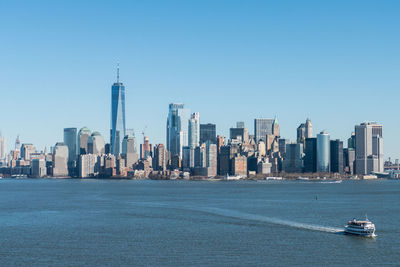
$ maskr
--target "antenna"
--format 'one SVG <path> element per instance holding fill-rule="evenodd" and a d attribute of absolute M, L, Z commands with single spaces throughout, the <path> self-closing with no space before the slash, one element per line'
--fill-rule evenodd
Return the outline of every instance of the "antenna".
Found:
<path fill-rule="evenodd" d="M 119 61 L 117 64 L 117 83 L 119 83 Z"/>

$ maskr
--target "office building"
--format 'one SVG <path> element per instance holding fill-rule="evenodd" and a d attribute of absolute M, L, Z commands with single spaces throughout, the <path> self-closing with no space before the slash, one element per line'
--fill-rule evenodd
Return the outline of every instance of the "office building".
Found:
<path fill-rule="evenodd" d="M 248 132 L 246 128 L 230 128 L 230 138 L 231 140 L 236 139 L 240 141 L 240 142 L 247 143 L 249 139 L 249 137 Z"/>
<path fill-rule="evenodd" d="M 76 165 L 78 153 L 78 143 L 77 128 L 64 128 L 64 134 L 63 136 L 64 144 L 67 145 L 69 153 L 68 160 L 68 168 L 70 176 L 72 176 Z"/>
<path fill-rule="evenodd" d="M 89 153 L 88 148 L 88 142 L 90 135 L 91 137 L 91 131 L 86 127 L 82 127 L 84 128 L 81 128 L 78 134 L 78 144 L 79 154 L 87 154 Z"/>
<path fill-rule="evenodd" d="M 330 172 L 330 135 L 323 131 L 321 133 L 317 135 L 317 172 Z"/>
<path fill-rule="evenodd" d="M 286 155 L 283 161 L 283 169 L 285 172 L 292 173 L 299 173 L 303 171 L 303 144 L 299 143 L 295 143 L 297 144 L 287 144 L 286 147 Z"/>
<path fill-rule="evenodd" d="M 170 153 L 172 157 L 177 155 L 182 159 L 183 147 L 188 145 L 188 123 L 190 116 L 190 110 L 184 108 L 184 104 L 174 103 L 169 104 L 169 112 L 167 120 L 167 149 Z"/>
<path fill-rule="evenodd" d="M 140 159 L 144 160 L 148 158 L 153 156 L 152 153 L 152 144 L 150 144 L 149 139 L 147 136 L 144 136 L 143 144 L 140 145 Z"/>
<path fill-rule="evenodd" d="M 238 176 L 247 177 L 247 158 L 246 156 L 242 156 L 238 155 L 234 157 L 233 157 L 231 161 L 231 174 L 235 176 Z"/>
<path fill-rule="evenodd" d="M 158 171 L 165 171 L 167 170 L 168 158 L 168 152 L 166 151 L 166 147 L 162 144 L 157 144 L 154 149 L 153 168 Z"/>
<path fill-rule="evenodd" d="M 344 156 L 343 147 L 343 142 L 338 139 L 336 140 L 331 140 L 330 143 L 330 171 L 334 173 L 344 173 L 344 163 L 343 154 Z"/>
<path fill-rule="evenodd" d="M 279 138 L 280 136 L 280 126 L 276 117 L 275 118 L 273 122 L 272 129 L 272 134 L 277 137 Z"/>
<path fill-rule="evenodd" d="M 56 177 L 64 177 L 68 176 L 68 157 L 69 155 L 68 146 L 61 142 L 57 143 L 56 144 L 53 151 L 53 176 Z"/>
<path fill-rule="evenodd" d="M 245 123 L 242 121 L 238 121 L 236 124 L 236 128 L 245 128 Z"/>
<path fill-rule="evenodd" d="M 317 138 L 306 138 L 305 141 L 305 147 L 304 152 L 305 150 L 304 161 L 304 172 L 311 173 L 315 173 L 317 170 Z"/>
<path fill-rule="evenodd" d="M 6 137 L 2 136 L 0 132 L 0 161 L 5 161 L 7 152 L 6 139 Z"/>
<path fill-rule="evenodd" d="M 93 154 L 100 155 L 105 154 L 105 143 L 104 139 L 99 132 L 93 132 L 89 138 L 88 139 L 88 152 L 89 154 Z"/>
<path fill-rule="evenodd" d="M 216 125 L 214 124 L 209 123 L 207 124 L 200 124 L 200 143 L 204 143 L 208 141 L 209 141 L 215 144 L 217 143 L 216 130 Z"/>
<path fill-rule="evenodd" d="M 45 177 L 47 174 L 46 162 L 45 159 L 37 158 L 36 159 L 32 159 L 31 164 L 31 173 L 32 177 L 37 178 Z"/>
<path fill-rule="evenodd" d="M 304 135 L 305 139 L 310 138 L 312 138 L 312 125 L 311 120 L 307 118 L 305 125 L 305 132 L 304 130 L 305 137 Z"/>
<path fill-rule="evenodd" d="M 373 172 L 376 173 L 380 173 L 384 171 L 383 158 L 383 135 L 382 125 L 380 125 L 375 122 L 370 122 L 364 123 L 355 126 L 355 143 L 356 147 L 355 152 L 355 173 L 362 175 L 367 175 Z"/>
<path fill-rule="evenodd" d="M 289 139 L 279 139 L 278 142 L 279 147 L 279 151 L 282 157 L 285 157 L 286 153 L 286 149 L 287 145 L 291 143 Z"/>
<path fill-rule="evenodd" d="M 126 167 L 132 168 L 133 165 L 138 161 L 138 157 L 136 139 L 135 137 L 130 135 L 126 135 L 123 140 L 122 143 L 122 156 L 125 160 Z"/>
<path fill-rule="evenodd" d="M 188 138 L 189 146 L 190 148 L 194 148 L 200 145 L 200 117 L 199 113 L 195 112 L 196 113 L 192 113 L 188 123 L 188 134 L 189 140 Z"/>
<path fill-rule="evenodd" d="M 26 161 L 30 161 L 30 155 L 35 152 L 35 148 L 33 144 L 22 144 L 21 147 L 21 158 Z"/>
<path fill-rule="evenodd" d="M 126 135 L 126 131 L 125 104 L 125 86 L 119 80 L 119 66 L 117 69 L 117 82 L 112 85 L 111 92 L 111 118 L 110 137 L 111 153 L 116 156 L 120 154 L 121 150 L 121 146 L 122 140 Z"/>
<path fill-rule="evenodd" d="M 260 140 L 266 142 L 266 136 L 268 135 L 272 135 L 273 133 L 273 124 L 275 120 L 274 119 L 260 118 L 256 118 L 254 121 L 254 131 L 255 141 L 257 142 Z"/>

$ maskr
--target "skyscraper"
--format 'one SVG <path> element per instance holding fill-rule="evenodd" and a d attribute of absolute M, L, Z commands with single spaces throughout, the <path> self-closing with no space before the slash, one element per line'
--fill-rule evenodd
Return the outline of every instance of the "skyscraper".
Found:
<path fill-rule="evenodd" d="M 338 173 L 343 173 L 344 171 L 344 161 L 343 154 L 344 156 L 343 149 L 343 142 L 338 139 L 336 140 L 331 140 L 330 143 L 330 166 L 331 172 Z"/>
<path fill-rule="evenodd" d="M 77 128 L 64 128 L 64 134 L 63 138 L 64 140 L 64 144 L 68 146 L 69 155 L 68 158 L 68 167 L 70 175 L 71 175 L 73 170 L 76 166 L 78 152 L 77 137 Z"/>
<path fill-rule="evenodd" d="M 204 143 L 208 141 L 209 141 L 215 144 L 217 143 L 216 132 L 216 125 L 214 124 L 209 123 L 207 124 L 200 124 L 200 143 Z"/>
<path fill-rule="evenodd" d="M 6 156 L 7 147 L 6 146 L 6 137 L 3 137 L 0 132 L 0 161 L 5 160 Z"/>
<path fill-rule="evenodd" d="M 323 131 L 321 133 L 317 135 L 317 172 L 330 172 L 330 138 L 329 134 Z"/>
<path fill-rule="evenodd" d="M 88 142 L 89 138 L 91 135 L 91 130 L 86 127 L 84 127 L 80 129 L 78 136 L 78 145 L 79 153 L 80 155 L 89 153 L 88 148 Z"/>
<path fill-rule="evenodd" d="M 105 154 L 105 142 L 103 136 L 98 132 L 93 132 L 91 136 L 88 139 L 88 152 L 89 154 L 93 154 L 100 155 Z"/>
<path fill-rule="evenodd" d="M 132 168 L 132 165 L 136 163 L 138 160 L 137 148 L 136 139 L 134 136 L 130 135 L 126 135 L 123 140 L 122 145 L 122 157 L 125 159 L 126 167 L 128 167 Z"/>
<path fill-rule="evenodd" d="M 184 104 L 174 103 L 169 104 L 169 112 L 167 120 L 167 131 L 166 129 L 167 135 L 167 149 L 171 154 L 171 158 L 176 155 L 182 158 L 183 148 L 184 146 L 188 146 L 188 121 L 190 117 L 190 110 L 184 108 Z"/>
<path fill-rule="evenodd" d="M 200 140 L 200 117 L 199 113 L 196 112 L 191 115 L 191 116 L 188 123 L 189 131 L 189 138 L 188 143 L 190 148 L 194 148 L 198 146 L 199 146 Z"/>
<path fill-rule="evenodd" d="M 276 117 L 275 118 L 272 125 L 272 134 L 277 137 L 280 137 L 280 126 Z"/>
<path fill-rule="evenodd" d="M 274 119 L 260 118 L 256 118 L 254 121 L 254 131 L 255 141 L 257 142 L 260 140 L 266 142 L 266 136 L 268 135 L 272 135 L 273 133 L 273 124 L 275 120 Z"/>
<path fill-rule="evenodd" d="M 308 138 L 312 138 L 312 125 L 311 120 L 307 118 L 305 125 L 305 136 L 306 140 Z"/>
<path fill-rule="evenodd" d="M 68 148 L 64 143 L 60 142 L 55 145 L 53 152 L 53 176 L 58 177 L 63 177 L 68 176 Z"/>
<path fill-rule="evenodd" d="M 305 141 L 305 147 L 304 166 L 304 172 L 311 173 L 313 173 L 317 171 L 317 138 L 306 138 Z"/>
<path fill-rule="evenodd" d="M 383 172 L 384 168 L 383 163 L 383 149 L 382 126 L 374 122 L 370 122 L 364 123 L 355 126 L 355 137 L 356 135 L 355 143 L 356 147 L 355 158 L 355 173 L 357 174 L 366 175 L 372 172 Z"/>
<path fill-rule="evenodd" d="M 119 82 L 119 65 L 117 71 L 117 82 L 112 85 L 111 92 L 111 122 L 110 137 L 111 153 L 115 155 L 120 154 L 121 150 L 121 146 L 122 140 L 126 135 L 125 112 L 125 86 Z"/>

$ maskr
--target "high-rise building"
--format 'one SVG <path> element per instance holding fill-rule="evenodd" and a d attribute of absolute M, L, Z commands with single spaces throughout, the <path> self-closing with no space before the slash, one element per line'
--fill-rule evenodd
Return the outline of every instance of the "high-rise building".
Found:
<path fill-rule="evenodd" d="M 7 152 L 5 151 L 7 151 L 6 142 L 6 137 L 2 136 L 0 132 L 0 161 L 5 161 Z"/>
<path fill-rule="evenodd" d="M 105 154 L 105 142 L 103 136 L 98 132 L 93 132 L 89 138 L 88 139 L 88 152 L 89 154 L 93 154 L 100 155 Z"/>
<path fill-rule="evenodd" d="M 60 142 L 58 143 L 56 143 L 56 144 L 53 151 L 53 176 L 56 177 L 63 177 L 68 176 L 68 154 L 69 156 L 68 147 L 64 143 Z"/>
<path fill-rule="evenodd" d="M 297 173 L 302 172 L 303 168 L 303 144 L 299 143 L 295 143 L 297 144 L 287 144 L 286 147 L 286 155 L 283 161 L 283 168 L 285 172 L 292 173 Z"/>
<path fill-rule="evenodd" d="M 275 120 L 274 119 L 260 118 L 256 118 L 254 121 L 254 129 L 255 141 L 257 142 L 260 140 L 266 142 L 266 136 L 268 135 L 272 135 L 273 133 L 273 124 Z"/>
<path fill-rule="evenodd" d="M 344 160 L 345 172 L 350 174 L 354 174 L 354 170 L 355 154 L 355 150 L 352 148 L 346 148 L 348 149 L 344 149 Z"/>
<path fill-rule="evenodd" d="M 32 176 L 36 178 L 40 178 L 46 176 L 47 174 L 46 162 L 45 160 L 40 158 L 35 158 L 37 159 L 32 159 L 31 164 L 31 172 Z"/>
<path fill-rule="evenodd" d="M 231 174 L 237 176 L 247 177 L 247 157 L 243 155 L 243 156 L 238 155 L 234 157 L 233 157 L 231 161 Z"/>
<path fill-rule="evenodd" d="M 244 143 L 247 143 L 249 139 L 249 137 L 248 132 L 246 128 L 230 128 L 230 139 L 237 139 Z"/>
<path fill-rule="evenodd" d="M 245 123 L 242 121 L 238 121 L 236 124 L 236 128 L 245 128 Z"/>
<path fill-rule="evenodd" d="M 189 139 L 188 141 L 189 147 L 194 148 L 198 146 L 199 146 L 200 140 L 200 116 L 198 112 L 196 112 L 192 114 L 188 122 L 188 129 Z"/>
<path fill-rule="evenodd" d="M 315 173 L 317 170 L 317 138 L 306 138 L 305 141 L 305 145 L 304 168 L 304 172 L 311 173 Z"/>
<path fill-rule="evenodd" d="M 311 120 L 307 118 L 305 125 L 305 138 L 312 138 L 312 125 Z"/>
<path fill-rule="evenodd" d="M 144 159 L 143 160 L 153 156 L 152 153 L 152 146 L 149 141 L 149 138 L 146 136 L 144 136 L 143 144 L 140 145 L 140 159 Z"/>
<path fill-rule="evenodd" d="M 209 177 L 216 176 L 217 174 L 217 146 L 211 142 L 207 140 L 206 145 L 206 154 L 207 160 L 206 158 L 207 176 Z"/>
<path fill-rule="evenodd" d="M 272 134 L 277 137 L 279 138 L 280 136 L 280 126 L 276 117 L 275 118 L 273 122 L 272 129 Z"/>
<path fill-rule="evenodd" d="M 80 129 L 78 136 L 78 144 L 79 154 L 87 154 L 89 153 L 88 148 L 88 142 L 90 135 L 91 137 L 91 131 L 86 127 L 84 127 Z"/>
<path fill-rule="evenodd" d="M 157 144 L 154 149 L 153 168 L 158 171 L 165 171 L 167 170 L 168 158 L 168 152 L 166 151 L 166 147 L 162 144 Z"/>
<path fill-rule="evenodd" d="M 330 172 L 330 138 L 329 134 L 323 131 L 321 133 L 317 135 L 317 172 Z"/>
<path fill-rule="evenodd" d="M 334 173 L 344 173 L 343 145 L 343 142 L 338 139 L 336 140 L 331 140 L 330 143 L 330 171 Z"/>
<path fill-rule="evenodd" d="M 287 144 L 290 144 L 291 143 L 289 139 L 279 139 L 278 143 L 279 145 L 279 151 L 282 157 L 285 157 L 286 153 L 286 148 Z"/>
<path fill-rule="evenodd" d="M 138 160 L 137 148 L 136 139 L 134 136 L 130 135 L 126 135 L 123 140 L 122 143 L 122 156 L 125 160 L 126 167 L 132 168 L 133 164 L 135 164 Z"/>
<path fill-rule="evenodd" d="M 297 143 L 300 143 L 304 144 L 305 136 L 305 130 L 306 128 L 304 123 L 301 123 L 297 129 Z"/>
<path fill-rule="evenodd" d="M 215 144 L 217 143 L 216 132 L 216 125 L 214 124 L 209 123 L 207 124 L 200 124 L 200 143 L 204 143 L 208 141 L 209 141 Z"/>
<path fill-rule="evenodd" d="M 353 132 L 347 142 L 348 146 L 348 148 L 355 149 L 356 147 L 356 137 L 354 132 Z"/>
<path fill-rule="evenodd" d="M 20 141 L 19 136 L 18 134 L 15 142 L 15 150 L 21 151 L 20 150 Z"/>
<path fill-rule="evenodd" d="M 79 153 L 78 149 L 77 140 L 77 128 L 64 128 L 64 134 L 63 138 L 64 140 L 64 144 L 68 146 L 69 155 L 68 158 L 68 167 L 70 174 L 71 175 L 74 168 L 76 167 L 77 157 Z"/>
<path fill-rule="evenodd" d="M 21 158 L 25 160 L 26 161 L 30 161 L 30 155 L 35 152 L 35 148 L 33 144 L 25 144 L 25 143 L 21 145 Z"/>
<path fill-rule="evenodd" d="M 355 160 L 355 174 L 365 175 L 369 174 L 373 172 L 384 172 L 383 153 L 383 141 L 382 132 L 383 134 L 382 126 L 374 122 L 367 123 L 363 123 L 355 126 L 356 145 Z"/>
<path fill-rule="evenodd" d="M 111 92 L 111 122 L 110 137 L 111 151 L 113 155 L 118 155 L 121 151 L 121 146 L 122 140 L 126 135 L 125 112 L 125 86 L 119 80 L 119 66 L 117 69 L 117 82 L 112 85 Z"/>
<path fill-rule="evenodd" d="M 176 155 L 182 158 L 183 148 L 184 146 L 188 146 L 188 121 L 190 117 L 190 110 L 184 108 L 184 104 L 172 103 L 169 106 L 169 114 L 167 120 L 167 149 L 171 154 L 171 158 Z"/>

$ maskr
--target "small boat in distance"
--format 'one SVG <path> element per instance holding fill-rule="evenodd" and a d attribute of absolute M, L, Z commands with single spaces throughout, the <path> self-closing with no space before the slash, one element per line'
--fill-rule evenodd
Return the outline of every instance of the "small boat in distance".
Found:
<path fill-rule="evenodd" d="M 356 220 L 355 217 L 351 222 L 350 220 L 346 226 L 345 225 L 345 229 L 344 233 L 346 234 L 362 236 L 367 237 L 375 237 L 375 225 L 371 222 L 369 221 L 367 217 L 364 221 L 360 220 Z"/>
<path fill-rule="evenodd" d="M 307 177 L 300 177 L 302 176 L 299 177 L 295 180 L 307 181 L 311 180 Z"/>

